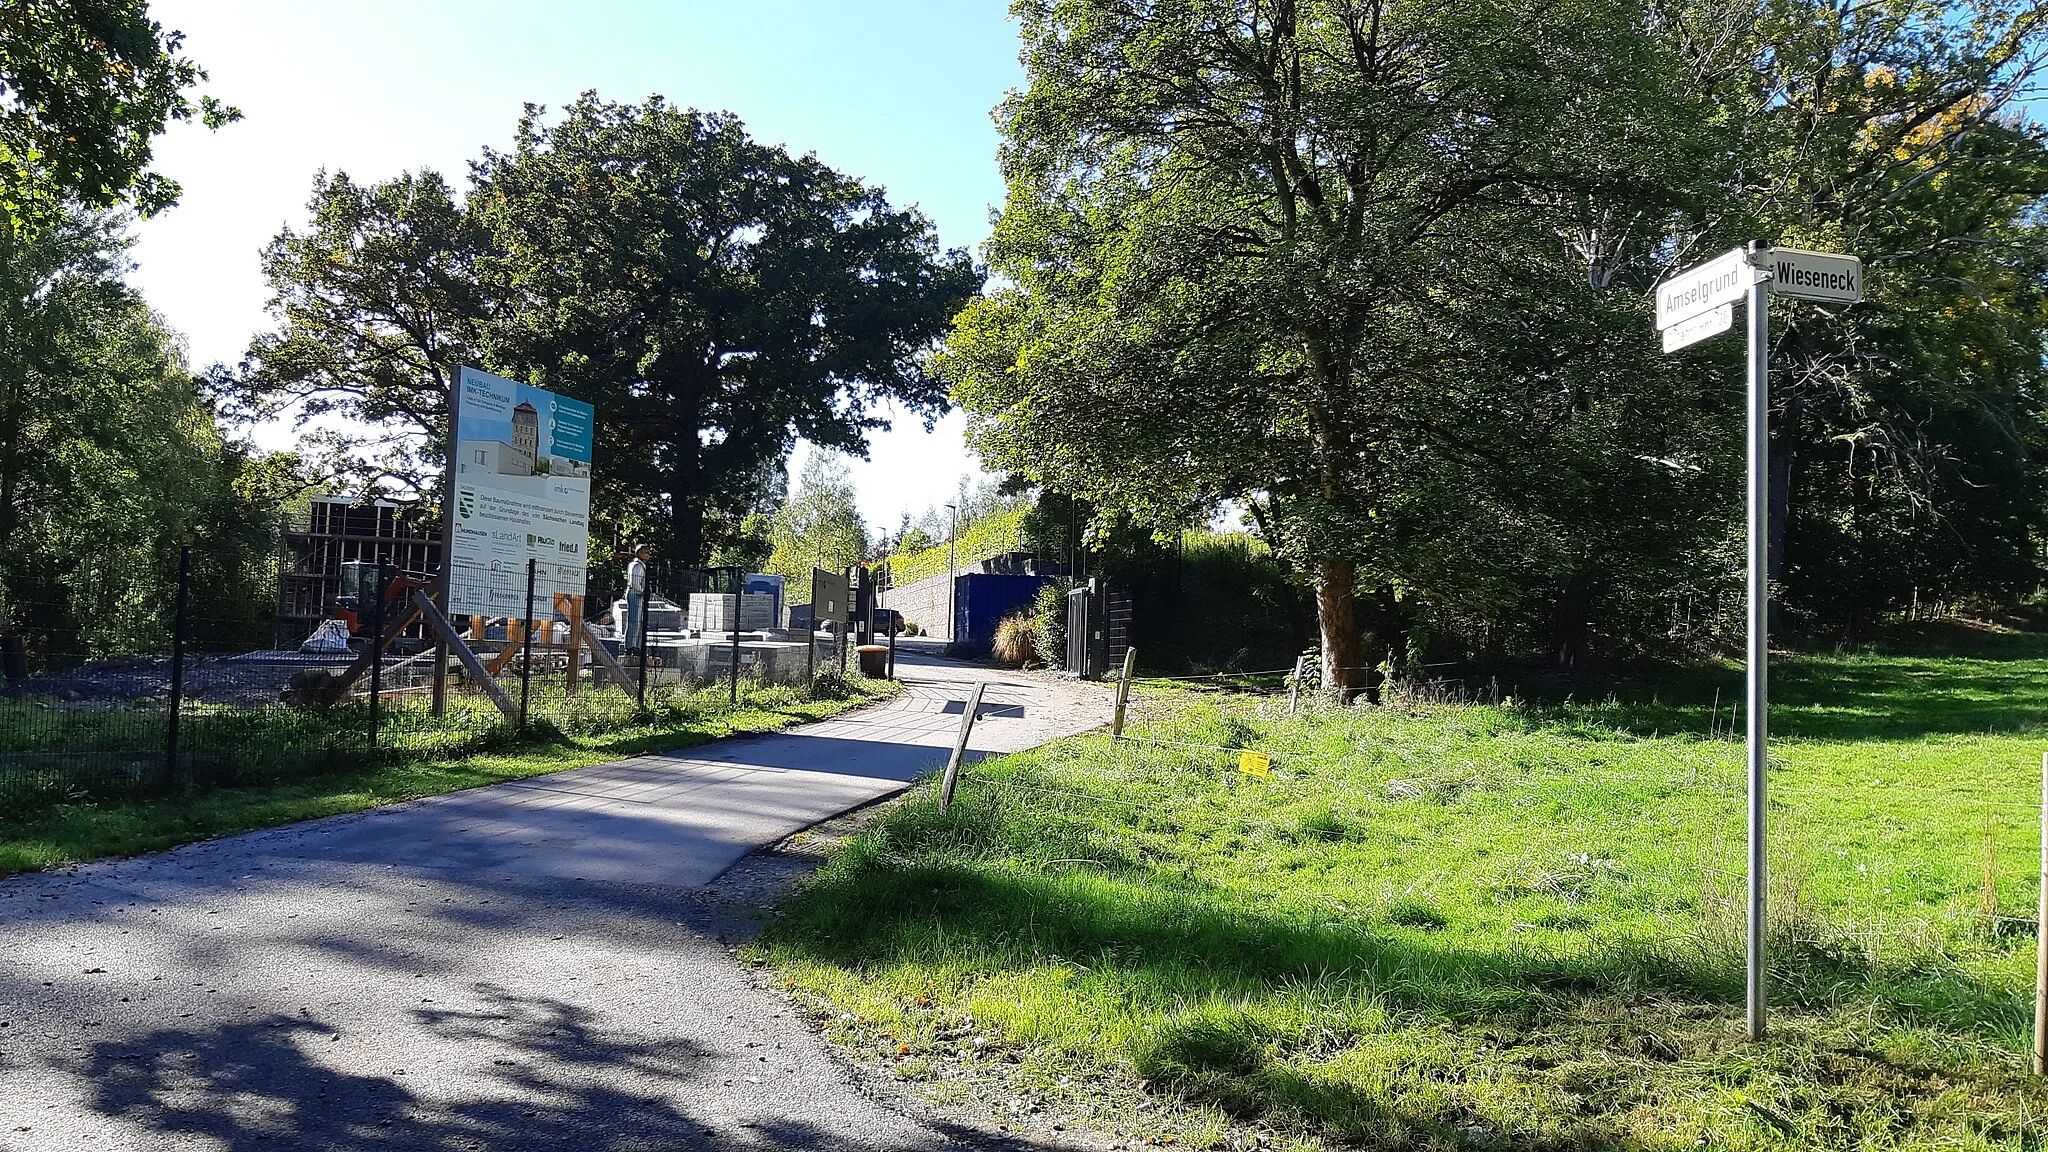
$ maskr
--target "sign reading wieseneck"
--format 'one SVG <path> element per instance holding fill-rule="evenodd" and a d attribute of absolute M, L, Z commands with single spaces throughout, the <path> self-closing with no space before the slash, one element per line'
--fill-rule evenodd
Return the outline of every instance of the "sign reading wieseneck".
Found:
<path fill-rule="evenodd" d="M 552 596 L 584 594 L 595 411 L 590 405 L 465 366 L 458 372 L 456 433 L 453 448 L 455 514 L 451 519 L 449 613 L 517 617 L 526 595 L 527 561 L 536 561 L 534 616 L 545 619 L 552 614 Z"/>
<path fill-rule="evenodd" d="M 1770 288 L 1771 294 L 1822 302 L 1854 303 L 1862 300 L 1863 271 L 1860 260 L 1854 256 L 1778 247 L 1769 250 L 1766 265 L 1772 273 Z"/>

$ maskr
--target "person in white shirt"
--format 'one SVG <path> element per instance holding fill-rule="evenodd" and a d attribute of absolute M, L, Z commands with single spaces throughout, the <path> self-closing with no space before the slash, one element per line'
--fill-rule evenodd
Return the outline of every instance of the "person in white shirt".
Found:
<path fill-rule="evenodd" d="M 651 556 L 651 546 L 644 544 L 637 546 L 627 569 L 626 612 L 621 639 L 623 647 L 629 651 L 640 651 L 643 639 L 643 624 L 648 586 L 648 562 Z"/>

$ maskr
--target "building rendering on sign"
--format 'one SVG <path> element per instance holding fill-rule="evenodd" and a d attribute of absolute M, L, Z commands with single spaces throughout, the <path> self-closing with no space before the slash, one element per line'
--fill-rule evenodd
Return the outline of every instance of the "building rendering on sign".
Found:
<path fill-rule="evenodd" d="M 535 457 L 531 449 L 522 449 L 515 443 L 487 440 L 464 440 L 459 447 L 460 473 L 482 473 L 510 476 L 531 476 L 536 474 Z M 519 439 L 518 430 L 515 426 L 514 439 Z"/>
<path fill-rule="evenodd" d="M 511 412 L 511 446 L 516 450 L 524 453 L 530 461 L 539 455 L 539 422 L 537 409 L 530 403 L 520 402 Z"/>

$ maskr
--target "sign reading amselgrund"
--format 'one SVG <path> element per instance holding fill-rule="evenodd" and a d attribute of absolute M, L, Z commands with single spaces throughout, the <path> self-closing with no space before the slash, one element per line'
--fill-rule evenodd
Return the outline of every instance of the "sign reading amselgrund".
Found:
<path fill-rule="evenodd" d="M 526 597 L 528 560 L 535 561 L 535 617 L 551 617 L 554 595 L 584 594 L 595 410 L 588 404 L 464 366 L 458 371 L 455 434 L 452 447 L 454 514 L 450 519 L 448 613 L 516 617 Z"/>
<path fill-rule="evenodd" d="M 1770 290 L 1771 294 L 1821 302 L 1854 303 L 1862 300 L 1863 271 L 1860 260 L 1855 256 L 1816 252 L 1794 248 L 1778 247 L 1768 250 L 1766 267 L 1771 271 Z"/>
<path fill-rule="evenodd" d="M 1753 278 L 1746 251 L 1734 249 L 1716 258 L 1677 274 L 1659 284 L 1656 291 L 1657 328 L 1665 329 L 1745 297 Z"/>

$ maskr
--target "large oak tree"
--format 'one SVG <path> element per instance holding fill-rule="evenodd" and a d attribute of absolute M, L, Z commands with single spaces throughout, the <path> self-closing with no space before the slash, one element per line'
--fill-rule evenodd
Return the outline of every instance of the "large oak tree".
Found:
<path fill-rule="evenodd" d="M 657 97 L 637 105 L 612 103 L 587 93 L 553 118 L 530 106 L 510 152 L 490 152 L 476 167 L 472 201 L 495 239 L 483 276 L 504 312 L 486 335 L 486 359 L 498 371 L 587 400 L 597 406 L 601 488 L 668 525 L 667 558 L 688 565 L 706 556 L 705 509 L 747 504 L 766 464 L 784 457 L 799 436 L 823 448 L 863 454 L 867 432 L 886 425 L 881 406 L 890 399 L 927 416 L 945 404 L 944 388 L 927 370 L 928 355 L 958 309 L 980 288 L 981 275 L 964 251 L 942 252 L 924 215 L 892 206 L 881 191 L 809 157 L 755 141 L 733 116 L 676 108 Z"/>
<path fill-rule="evenodd" d="M 1455 313 L 1525 275 L 1495 259 L 1501 222 L 1519 212 L 1553 228 L 1569 209 L 1630 196 L 1653 213 L 1667 198 L 1654 174 L 1689 122 L 1674 57 L 1649 33 L 1640 6 L 1603 0 L 1468 5 L 1375 0 L 1019 0 L 1029 87 L 1001 108 L 1008 199 L 988 251 L 1004 286 L 968 310 L 950 346 L 947 368 L 986 459 L 1050 487 L 1168 524 L 1220 497 L 1248 499 L 1261 509 L 1276 546 L 1297 558 L 1316 586 L 1325 674 L 1345 698 L 1372 681 L 1356 592 L 1365 577 L 1395 589 L 1408 526 L 1428 517 L 1430 459 L 1485 454 L 1486 398 L 1496 385 L 1455 338 Z M 1494 333 L 1512 336 L 1512 318 L 1490 317 Z"/>

